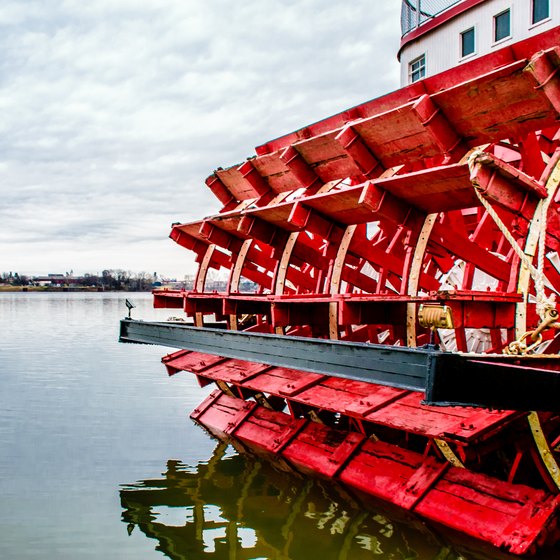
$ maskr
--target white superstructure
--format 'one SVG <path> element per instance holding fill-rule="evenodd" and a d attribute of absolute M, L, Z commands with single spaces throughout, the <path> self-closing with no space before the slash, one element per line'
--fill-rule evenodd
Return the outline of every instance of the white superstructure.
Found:
<path fill-rule="evenodd" d="M 470 60 L 560 25 L 560 0 L 403 0 L 401 22 L 403 35 L 399 52 L 399 59 L 401 63 L 401 85 L 405 85 L 426 77 L 436 74 Z"/>

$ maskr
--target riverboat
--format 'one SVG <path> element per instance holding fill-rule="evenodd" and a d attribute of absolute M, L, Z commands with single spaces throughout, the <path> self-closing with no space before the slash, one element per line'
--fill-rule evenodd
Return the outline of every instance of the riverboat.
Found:
<path fill-rule="evenodd" d="M 170 375 L 183 371 L 194 373 L 201 385 L 215 384 L 216 388 L 190 416 L 219 438 L 272 461 L 278 467 L 337 481 L 350 491 L 361 492 L 431 524 L 520 556 L 554 544 L 560 539 L 560 324 L 555 299 L 560 289 L 560 4 L 546 0 L 404 0 L 402 4 L 401 88 L 256 147 L 256 153 L 241 164 L 217 169 L 205 182 L 223 207 L 214 215 L 196 222 L 173 224 L 170 238 L 196 255 L 199 266 L 193 290 L 155 290 L 155 307 L 182 309 L 191 322 L 152 323 L 125 318 L 121 323 L 121 341 L 159 344 L 179 349 L 162 359 Z M 209 270 L 228 272 L 227 290 L 222 293 L 206 289 Z"/>

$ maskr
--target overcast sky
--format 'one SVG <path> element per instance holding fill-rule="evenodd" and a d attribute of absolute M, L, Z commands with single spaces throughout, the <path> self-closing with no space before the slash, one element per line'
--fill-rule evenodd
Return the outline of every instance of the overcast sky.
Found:
<path fill-rule="evenodd" d="M 254 154 L 254 147 L 270 139 L 398 88 L 399 0 L 103 0 L 2 0 L 0 7 L 0 190 L 0 272 L 16 271 L 25 274 L 100 272 L 112 268 L 152 272 L 180 278 L 194 271 L 192 255 L 168 239 L 171 222 L 190 222 L 219 211 L 219 205 L 203 182 L 216 167 L 228 167 Z"/>

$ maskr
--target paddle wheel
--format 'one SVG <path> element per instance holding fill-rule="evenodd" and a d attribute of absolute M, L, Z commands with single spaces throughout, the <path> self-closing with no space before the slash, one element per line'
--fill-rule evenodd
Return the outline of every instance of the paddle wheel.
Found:
<path fill-rule="evenodd" d="M 559 27 L 428 78 L 264 144 L 244 163 L 215 171 L 205 182 L 223 206 L 217 214 L 193 223 L 172 225 L 171 239 L 196 254 L 199 266 L 193 291 L 154 291 L 155 307 L 182 308 L 203 336 L 220 327 L 255 340 L 250 355 L 230 350 L 211 349 L 205 342 L 186 343 L 163 360 L 169 372 L 192 371 L 203 386 L 213 382 L 218 387 L 191 416 L 220 438 L 272 459 L 279 467 L 336 479 L 345 485 L 409 511 L 426 520 L 519 554 L 533 552 L 538 546 L 558 540 L 560 435 L 559 324 L 554 298 L 560 291 L 560 67 Z M 364 346 L 408 351 L 375 362 L 373 379 L 342 372 L 349 359 L 357 371 L 366 359 L 353 355 Z M 228 273 L 227 291 L 221 293 L 206 289 L 209 270 Z M 427 352 L 427 394 L 409 380 L 422 365 L 413 360 Z M 127 321 L 121 339 L 174 345 L 173 341 L 130 335 L 133 322 Z M 431 370 L 432 350 L 442 359 L 459 356 L 466 366 L 448 360 Z M 333 343 L 305 349 L 293 337 Z M 322 353 L 330 368 L 317 364 Z"/>

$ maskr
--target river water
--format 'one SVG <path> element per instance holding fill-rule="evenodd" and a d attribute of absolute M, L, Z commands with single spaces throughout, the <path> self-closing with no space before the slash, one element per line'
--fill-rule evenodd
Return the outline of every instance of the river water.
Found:
<path fill-rule="evenodd" d="M 187 416 L 210 390 L 199 388 L 193 376 L 185 373 L 168 378 L 159 360 L 167 351 L 163 348 L 118 343 L 118 320 L 126 314 L 125 296 L 135 302 L 134 318 L 167 319 L 170 310 L 152 310 L 150 294 L 82 293 L 0 293 L 0 559 L 119 559 L 123 558 L 226 559 L 329 559 L 462 560 L 497 557 L 492 553 L 472 553 L 445 541 L 423 525 L 399 521 L 376 509 L 366 511 L 339 487 L 279 471 L 254 457 L 237 454 L 231 447 L 217 442 Z"/>

